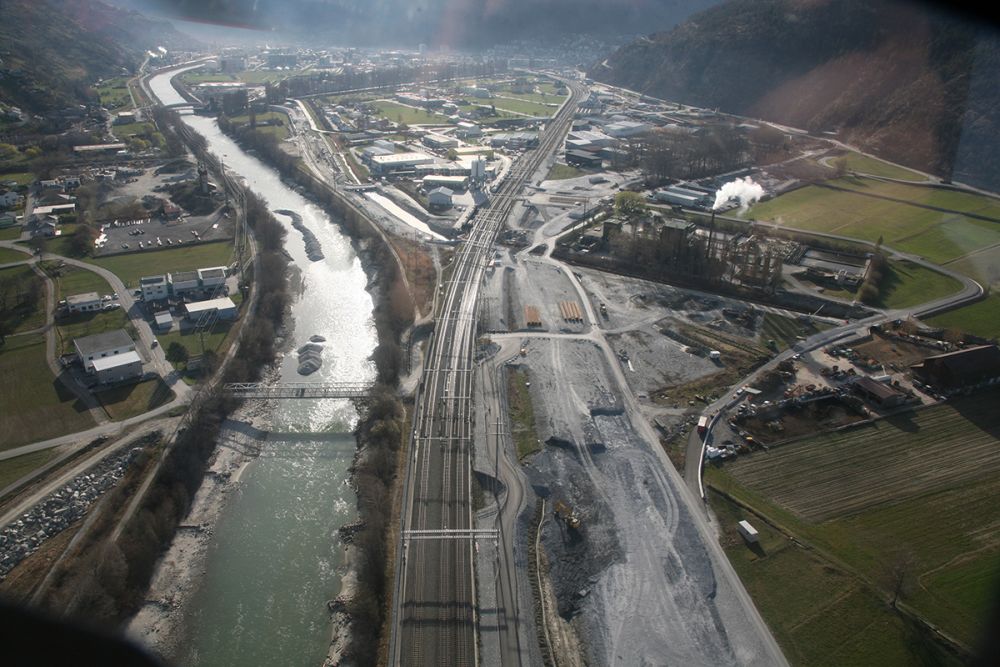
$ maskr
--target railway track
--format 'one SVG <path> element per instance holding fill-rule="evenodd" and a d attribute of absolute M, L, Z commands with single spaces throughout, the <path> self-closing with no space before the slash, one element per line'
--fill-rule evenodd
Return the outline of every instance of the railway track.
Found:
<path fill-rule="evenodd" d="M 512 167 L 486 206 L 478 210 L 467 238 L 456 253 L 454 272 L 446 287 L 417 396 L 415 426 L 411 439 L 412 458 L 407 463 L 403 513 L 390 640 L 390 663 L 404 665 L 476 665 L 479 661 L 474 561 L 475 555 L 471 488 L 473 432 L 472 380 L 478 292 L 494 242 L 514 207 L 524 183 L 556 149 L 567 130 L 583 88 L 571 81 L 569 98 L 543 132 L 538 147 L 522 156 Z M 427 531 L 435 531 L 432 539 L 413 539 L 430 535 Z"/>

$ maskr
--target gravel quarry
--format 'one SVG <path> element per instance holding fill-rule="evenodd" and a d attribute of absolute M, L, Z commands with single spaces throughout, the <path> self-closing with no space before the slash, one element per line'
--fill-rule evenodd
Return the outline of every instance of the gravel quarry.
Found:
<path fill-rule="evenodd" d="M 656 443 L 647 442 L 623 402 L 602 349 L 592 341 L 536 337 L 527 342 L 525 355 L 516 362 L 529 373 L 537 432 L 544 449 L 527 461 L 527 472 L 535 494 L 547 499 L 548 513 L 558 500 L 570 507 L 582 521 L 578 530 L 551 514 L 544 524 L 541 541 L 549 563 L 549 577 L 557 598 L 559 615 L 572 621 L 585 646 L 587 664 L 646 665 L 770 665 L 784 662 L 761 637 L 744 592 L 729 585 L 735 575 L 720 576 L 720 568 L 730 567 L 719 550 L 705 546 L 717 537 L 706 533 L 692 513 L 691 500 L 679 477 L 667 468 Z"/>

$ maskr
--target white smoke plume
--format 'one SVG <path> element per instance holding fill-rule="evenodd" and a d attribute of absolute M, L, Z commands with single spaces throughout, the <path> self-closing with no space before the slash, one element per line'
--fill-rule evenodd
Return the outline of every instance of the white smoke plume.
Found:
<path fill-rule="evenodd" d="M 763 187 L 756 183 L 749 176 L 742 179 L 736 179 L 723 185 L 716 193 L 715 201 L 713 206 L 713 210 L 719 209 L 722 205 L 735 198 L 739 201 L 741 208 L 745 208 L 757 201 L 764 195 L 764 191 Z"/>

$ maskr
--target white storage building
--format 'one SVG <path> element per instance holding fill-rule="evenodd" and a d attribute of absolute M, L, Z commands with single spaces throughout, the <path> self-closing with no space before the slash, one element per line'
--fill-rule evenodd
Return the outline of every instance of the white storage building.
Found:
<path fill-rule="evenodd" d="M 100 296 L 95 292 L 89 292 L 87 293 L 67 296 L 66 299 L 67 310 L 71 313 L 91 312 L 100 311 L 102 307 L 102 301 Z"/>

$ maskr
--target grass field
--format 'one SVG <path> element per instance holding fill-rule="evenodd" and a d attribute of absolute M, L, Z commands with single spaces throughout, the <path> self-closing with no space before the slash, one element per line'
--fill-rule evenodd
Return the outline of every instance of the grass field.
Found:
<path fill-rule="evenodd" d="M 435 124 L 440 125 L 452 123 L 444 116 L 422 109 L 416 109 L 388 101 L 378 101 L 373 103 L 381 115 L 391 121 L 397 122 L 401 122 L 408 125 L 427 124 Z"/>
<path fill-rule="evenodd" d="M 57 354 L 68 354 L 74 352 L 73 340 L 82 337 L 124 328 L 130 328 L 129 319 L 123 309 L 119 308 L 114 310 L 98 312 L 73 314 L 56 318 L 56 348 Z"/>
<path fill-rule="evenodd" d="M 145 413 L 173 400 L 174 394 L 160 377 L 139 383 L 105 390 L 94 394 L 112 420 L 119 421 Z"/>
<path fill-rule="evenodd" d="M 276 135 L 279 140 L 283 140 L 289 136 L 289 131 L 287 125 L 287 117 L 284 113 L 278 112 L 268 112 L 257 114 L 257 131 Z M 249 114 L 234 116 L 229 119 L 236 125 L 249 125 Z M 273 121 L 279 121 L 281 124 L 273 125 L 264 124 Z"/>
<path fill-rule="evenodd" d="M 981 301 L 931 318 L 926 322 L 932 326 L 943 327 L 949 329 L 956 329 L 986 338 L 1000 338 L 1000 294 L 993 293 Z"/>
<path fill-rule="evenodd" d="M 921 181 L 925 180 L 924 176 L 914 171 L 854 152 L 845 155 L 847 170 L 879 176 L 904 180 Z"/>
<path fill-rule="evenodd" d="M 877 306 L 884 308 L 906 308 L 947 296 L 961 289 L 961 284 L 954 279 L 910 262 L 890 262 L 880 286 L 880 297 Z"/>
<path fill-rule="evenodd" d="M 988 595 L 1000 582 L 1000 510 L 994 501 L 1000 490 L 1000 414 L 995 409 L 1000 393 L 996 390 L 840 431 L 802 439 L 707 470 L 706 479 L 710 485 L 727 492 L 825 554 L 873 581 L 883 580 L 886 567 L 903 555 L 910 561 L 911 589 L 902 600 L 962 643 L 974 643 L 988 608 Z"/>
<path fill-rule="evenodd" d="M 15 225 L 0 229 L 0 240 L 15 240 L 19 238 L 22 232 L 21 225 Z"/>
<path fill-rule="evenodd" d="M 711 507 L 720 521 L 722 547 L 792 665 L 856 665 L 905 666 L 916 664 L 959 665 L 956 661 L 926 640 L 921 641 L 921 634 L 885 604 L 875 592 L 849 573 L 840 570 L 790 540 L 754 515 L 714 491 L 709 496 Z M 759 545 L 749 549 L 736 530 L 737 521 L 749 520 L 759 532 Z"/>
<path fill-rule="evenodd" d="M 792 227 L 841 235 L 874 242 L 882 236 L 886 244 L 898 250 L 918 254 L 935 263 L 948 262 L 990 245 L 1000 244 L 1000 222 L 972 219 L 960 213 L 967 212 L 1000 217 L 1000 207 L 995 200 L 981 196 L 895 183 L 888 183 L 866 179 L 844 178 L 830 183 L 852 191 L 848 192 L 816 186 L 807 186 L 753 206 L 748 214 L 751 218 L 777 222 Z M 952 209 L 959 213 L 937 211 L 870 196 L 861 193 L 900 198 L 917 203 Z"/>
<path fill-rule="evenodd" d="M 557 107 L 525 99 L 511 99 L 504 97 L 499 97 L 485 101 L 494 105 L 498 111 L 504 110 L 527 115 L 541 117 L 548 117 L 553 115 L 556 111 Z M 559 101 L 554 99 L 550 101 L 555 103 Z"/>
<path fill-rule="evenodd" d="M 100 266 L 113 272 L 129 287 L 136 287 L 141 276 L 155 275 L 170 272 L 187 271 L 199 268 L 229 265 L 232 255 L 232 244 L 227 241 L 221 241 L 174 248 L 91 259 L 90 263 Z"/>
<path fill-rule="evenodd" d="M 7 343 L 0 348 L 0 403 L 3 407 L 3 417 L 0 421 L 0 451 L 88 428 L 96 425 L 84 407 L 76 405 L 76 398 L 57 383 L 46 364 L 44 337 L 40 335 L 7 337 Z"/>
<path fill-rule="evenodd" d="M 104 81 L 96 88 L 100 98 L 101 105 L 107 109 L 113 111 L 122 111 L 131 108 L 131 98 L 128 91 L 127 84 L 127 77 L 115 77 Z"/>
<path fill-rule="evenodd" d="M 113 291 L 105 279 L 96 273 L 79 267 L 69 266 L 58 267 L 58 261 L 47 261 L 42 263 L 45 271 L 55 281 L 57 301 L 65 299 L 67 296 L 89 292 L 96 292 L 101 295 L 111 294 Z"/>
<path fill-rule="evenodd" d="M 510 426 L 519 459 L 523 459 L 541 448 L 537 437 L 534 424 L 534 414 L 528 386 L 529 377 L 527 373 L 523 371 L 508 369 L 507 376 L 507 388 L 511 423 Z"/>
<path fill-rule="evenodd" d="M 54 448 L 43 450 L 0 461 L 0 489 L 5 488 L 25 476 L 49 462 L 57 455 Z"/>
<path fill-rule="evenodd" d="M 232 322 L 217 321 L 213 326 L 202 335 L 189 331 L 182 332 L 175 328 L 171 331 L 157 336 L 162 348 L 167 351 L 171 343 L 176 342 L 184 346 L 190 356 L 202 355 L 207 350 L 219 352 L 226 338 L 233 326 Z M 173 364 L 181 370 L 185 369 L 185 363 Z"/>
<path fill-rule="evenodd" d="M 560 180 L 573 178 L 584 175 L 588 173 L 578 168 L 570 165 L 558 164 L 554 164 L 546 176 L 546 180 Z"/>
<path fill-rule="evenodd" d="M 13 291 L 9 296 L 12 300 L 10 304 L 11 309 L 3 313 L 6 323 L 15 325 L 11 333 L 19 333 L 29 331 L 44 326 L 46 317 L 45 308 L 44 291 L 41 291 L 42 297 L 40 302 L 34 303 L 25 299 L 23 305 L 13 308 L 17 296 Z M 31 267 L 22 265 L 0 269 L 0 282 L 15 279 L 19 280 L 26 279 L 43 287 L 43 279 L 34 272 Z"/>
<path fill-rule="evenodd" d="M 0 264 L 19 262 L 31 260 L 32 256 L 28 254 L 7 248 L 0 248 Z"/>
<path fill-rule="evenodd" d="M 0 181 L 14 181 L 19 185 L 30 185 L 34 183 L 37 178 L 36 174 L 29 172 L 12 172 L 0 174 Z"/>
<path fill-rule="evenodd" d="M 958 260 L 946 264 L 947 268 L 960 272 L 973 278 L 985 286 L 989 285 L 1000 288 L 1000 246 L 994 246 L 972 253 Z"/>
<path fill-rule="evenodd" d="M 149 134 L 155 131 L 155 127 L 152 123 L 142 122 L 131 123 L 116 125 L 112 127 L 114 133 L 118 138 L 123 138 L 135 135 L 144 135 Z"/>

